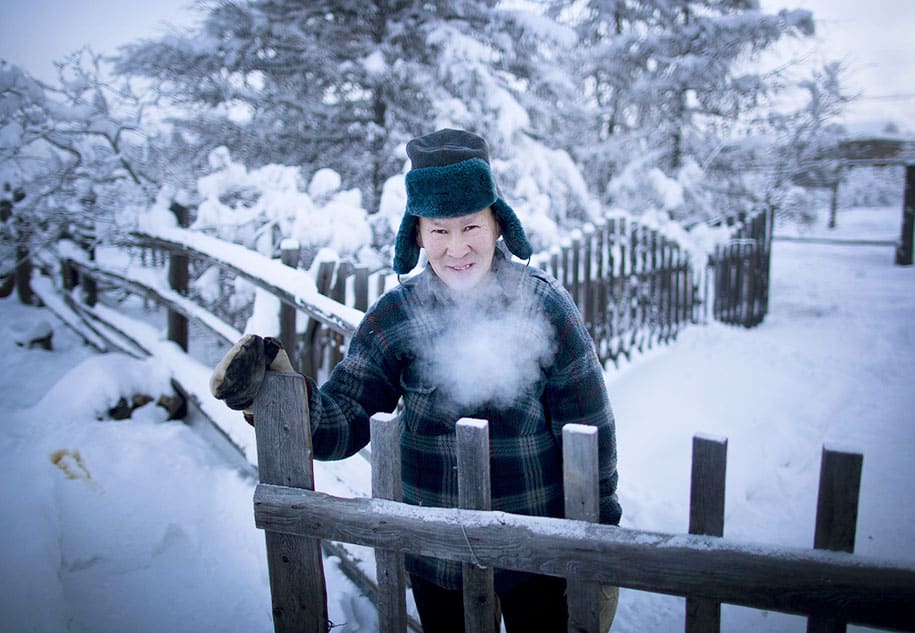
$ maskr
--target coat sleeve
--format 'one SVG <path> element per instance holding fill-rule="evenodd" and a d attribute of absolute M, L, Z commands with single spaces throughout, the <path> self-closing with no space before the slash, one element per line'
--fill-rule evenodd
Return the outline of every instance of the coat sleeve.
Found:
<path fill-rule="evenodd" d="M 621 517 L 621 508 L 616 494 L 618 481 L 615 423 L 608 396 L 603 371 L 591 338 L 586 329 L 577 309 L 564 289 L 559 288 L 557 302 L 550 308 L 557 338 L 557 350 L 548 374 L 543 399 L 554 435 L 561 446 L 562 426 L 571 423 L 591 425 L 598 428 L 600 504 L 600 523 L 617 525 Z"/>
<path fill-rule="evenodd" d="M 318 460 L 334 460 L 349 457 L 365 446 L 370 441 L 370 417 L 378 412 L 393 412 L 400 397 L 400 369 L 395 355 L 387 344 L 375 316 L 370 311 L 357 329 L 350 342 L 345 358 L 335 366 L 326 382 L 319 388 L 312 378 L 306 377 L 314 455 Z"/>

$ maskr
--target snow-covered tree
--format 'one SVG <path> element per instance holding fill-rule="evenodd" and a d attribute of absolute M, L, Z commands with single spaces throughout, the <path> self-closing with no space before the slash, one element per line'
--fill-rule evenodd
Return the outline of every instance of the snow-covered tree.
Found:
<path fill-rule="evenodd" d="M 654 168 L 660 169 L 669 178 L 679 179 L 681 170 L 701 169 L 720 146 L 743 129 L 778 83 L 778 76 L 749 69 L 752 58 L 786 36 L 804 36 L 814 32 L 811 12 L 784 10 L 773 16 L 760 11 L 758 0 L 592 0 L 576 12 L 553 10 L 576 26 L 582 43 L 579 64 L 581 83 L 594 103 L 596 114 L 589 128 L 578 133 L 578 138 L 591 140 L 578 144 L 575 154 L 593 187 L 602 193 L 633 157 L 644 163 L 649 156 Z"/>
<path fill-rule="evenodd" d="M 53 242 L 61 236 L 76 232 L 88 240 L 102 239 L 115 231 L 118 214 L 132 203 L 143 207 L 152 201 L 157 184 L 149 172 L 151 165 L 145 139 L 141 133 L 142 108 L 138 97 L 131 92 L 127 84 L 115 87 L 100 80 L 99 57 L 84 49 L 59 64 L 59 84 L 52 85 L 36 80 L 18 66 L 0 65 L 0 162 L 3 182 L 23 196 L 13 207 L 9 237 L 30 251 Z"/>
<path fill-rule="evenodd" d="M 289 0 L 235 0 L 213 4 L 197 29 L 183 36 L 175 35 L 127 47 L 119 63 L 119 73 L 153 77 L 164 94 L 192 111 L 180 124 L 193 132 L 206 151 L 222 144 L 231 147 L 234 155 L 251 166 L 273 163 L 333 168 L 344 176 L 346 186 L 359 186 L 370 201 L 377 198 L 386 179 L 400 169 L 393 150 L 413 134 L 431 126 L 434 113 L 430 92 L 437 62 L 426 40 L 436 27 L 447 23 L 459 33 L 483 32 L 489 5 L 479 1 L 425 3 L 323 0 L 305 3 Z"/>
<path fill-rule="evenodd" d="M 521 215 L 549 206 L 546 222 L 555 234 L 555 223 L 566 218 L 581 222 L 593 213 L 593 202 L 575 165 L 561 152 L 558 172 L 544 167 L 554 149 L 549 130 L 557 127 L 557 107 L 577 91 L 552 58 L 554 46 L 573 46 L 572 31 L 527 10 L 501 9 L 497 0 L 434 0 L 423 2 L 368 0 L 297 2 L 290 0 L 230 0 L 212 5 L 198 29 L 126 47 L 116 67 L 121 74 L 151 78 L 162 95 L 183 108 L 186 114 L 174 123 L 205 153 L 218 146 L 230 147 L 233 157 L 252 168 L 271 163 L 302 166 L 306 173 L 329 167 L 341 175 L 344 187 L 362 190 L 364 207 L 373 211 L 383 206 L 382 195 L 388 180 L 401 174 L 406 158 L 402 147 L 409 138 L 451 125 L 482 133 L 491 143 L 497 177 L 510 197 L 517 187 Z M 376 223 L 376 245 L 382 247 L 392 236 L 387 222 Z"/>

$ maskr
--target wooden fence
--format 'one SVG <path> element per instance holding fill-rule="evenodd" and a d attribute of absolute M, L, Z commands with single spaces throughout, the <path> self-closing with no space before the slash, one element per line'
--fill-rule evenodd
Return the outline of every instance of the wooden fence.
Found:
<path fill-rule="evenodd" d="M 535 255 L 530 264 L 550 272 L 567 288 L 580 309 L 602 362 L 617 364 L 657 345 L 672 342 L 687 324 L 706 321 L 713 306 L 715 319 L 750 326 L 760 323 L 768 308 L 768 276 L 772 218 L 763 215 L 735 226 L 735 242 L 717 252 L 708 266 L 691 260 L 686 250 L 659 232 L 626 216 L 608 215 L 599 226 L 591 226 L 549 253 Z M 295 270 L 299 264 L 297 247 L 283 250 L 279 261 L 256 255 L 257 265 L 245 265 L 253 253 L 240 257 L 230 251 L 244 251 L 243 247 L 208 238 L 207 247 L 200 246 L 200 234 L 181 229 L 153 233 L 136 231 L 134 248 L 155 266 L 167 265 L 169 288 L 164 290 L 97 263 L 92 250 L 79 254 L 73 249 L 61 257 L 62 288 L 69 292 L 79 283 L 86 303 L 93 306 L 98 296 L 97 281 L 123 288 L 167 306 L 168 338 L 188 350 L 188 319 L 196 319 L 223 339 L 238 331 L 213 315 L 202 317 L 189 295 L 190 267 L 194 261 L 218 266 L 231 275 L 240 276 L 276 296 L 281 301 L 279 335 L 294 362 L 304 373 L 320 379 L 343 357 L 346 341 L 371 302 L 397 281 L 389 270 L 370 271 L 345 262 L 323 262 L 317 266 L 315 278 L 284 278 L 276 273 L 266 277 L 263 271 L 283 264 Z M 331 300 L 323 303 L 296 295 L 295 289 L 275 279 L 306 286 L 314 282 L 320 295 Z M 188 210 L 175 204 L 174 211 L 181 224 L 187 224 Z M 296 312 L 306 314 L 305 327 L 296 326 Z M 72 309 L 80 307 L 69 298 Z"/>
<path fill-rule="evenodd" d="M 393 414 L 372 417 L 373 498 L 338 498 L 314 491 L 312 454 L 303 380 L 298 374 L 269 372 L 254 405 L 261 482 L 254 493 L 255 522 L 266 534 L 275 631 L 324 633 L 328 628 L 325 584 L 319 546 L 320 538 L 376 547 L 379 629 L 384 633 L 407 630 L 403 552 L 461 561 L 465 575 L 465 630 L 473 633 L 494 631 L 493 567 L 562 576 L 573 584 L 569 631 L 597 632 L 592 591 L 600 583 L 687 597 L 687 631 L 718 631 L 720 603 L 809 615 L 809 630 L 843 630 L 846 622 L 915 632 L 915 567 L 852 555 L 861 455 L 823 450 L 814 550 L 733 542 L 713 534 L 723 530 L 725 439 L 695 437 L 689 535 L 647 532 L 593 523 L 597 498 L 597 439 L 593 427 L 567 425 L 563 437 L 567 520 L 489 512 L 489 454 L 487 422 L 464 419 L 456 423 L 460 508 L 421 508 L 400 503 L 399 422 Z"/>
<path fill-rule="evenodd" d="M 702 273 L 690 259 L 686 250 L 655 228 L 649 227 L 627 216 L 610 214 L 598 226 L 589 226 L 565 244 L 549 253 L 534 256 L 533 264 L 549 272 L 559 280 L 569 292 L 584 317 L 585 323 L 595 342 L 601 361 L 618 364 L 621 358 L 630 360 L 634 353 L 643 352 L 657 344 L 671 342 L 685 325 L 699 320 L 702 301 Z"/>
<path fill-rule="evenodd" d="M 728 245 L 717 247 L 709 265 L 714 275 L 714 318 L 728 324 L 740 325 L 749 328 L 761 323 L 768 311 L 769 288 L 773 223 L 773 212 L 768 211 L 757 214 L 748 220 L 745 216 L 739 216 L 731 241 Z"/>

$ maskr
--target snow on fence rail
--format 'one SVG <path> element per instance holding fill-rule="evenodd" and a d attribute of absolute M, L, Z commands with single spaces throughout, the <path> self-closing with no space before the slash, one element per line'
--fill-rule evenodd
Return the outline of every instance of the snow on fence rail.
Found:
<path fill-rule="evenodd" d="M 458 478 L 461 508 L 416 507 L 399 502 L 399 421 L 391 414 L 372 418 L 373 498 L 341 498 L 314 491 L 309 425 L 302 377 L 298 374 L 269 372 L 254 405 L 261 482 L 254 493 L 255 522 L 266 534 L 275 631 L 326 631 L 326 589 L 319 547 L 321 538 L 376 547 L 379 627 L 381 632 L 406 631 L 404 552 L 461 561 L 465 572 L 465 630 L 473 633 L 494 631 L 492 572 L 494 567 L 561 576 L 583 586 L 582 596 L 598 582 L 687 597 L 687 631 L 717 631 L 720 626 L 718 613 L 720 602 L 807 615 L 812 626 L 843 630 L 846 622 L 915 632 L 915 567 L 849 554 L 853 547 L 862 456 L 824 449 L 818 503 L 815 548 L 810 550 L 741 542 L 700 534 L 665 534 L 603 525 L 583 520 L 521 516 L 488 510 L 488 431 L 485 421 L 457 421 Z M 690 532 L 723 530 L 724 467 L 726 460 L 726 439 L 694 437 Z M 565 451 L 566 516 L 594 518 L 586 508 L 597 503 L 597 460 L 580 459 Z M 596 435 L 582 425 L 566 425 L 563 436 L 564 450 L 580 455 L 597 452 Z M 570 630 L 597 632 L 590 601 L 570 602 Z"/>

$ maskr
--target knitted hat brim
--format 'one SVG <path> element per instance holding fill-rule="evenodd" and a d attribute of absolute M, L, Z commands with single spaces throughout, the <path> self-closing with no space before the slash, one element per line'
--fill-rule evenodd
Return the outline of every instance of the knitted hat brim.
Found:
<path fill-rule="evenodd" d="M 520 222 L 512 208 L 501 198 L 487 162 L 479 158 L 473 158 L 446 165 L 414 169 L 406 174 L 407 207 L 395 241 L 395 249 L 393 266 L 396 274 L 407 274 L 417 265 L 420 250 L 416 239 L 417 217 L 436 218 L 452 218 L 471 214 L 490 207 L 499 223 L 505 243 L 511 253 L 522 259 L 531 257 L 532 250 Z"/>

